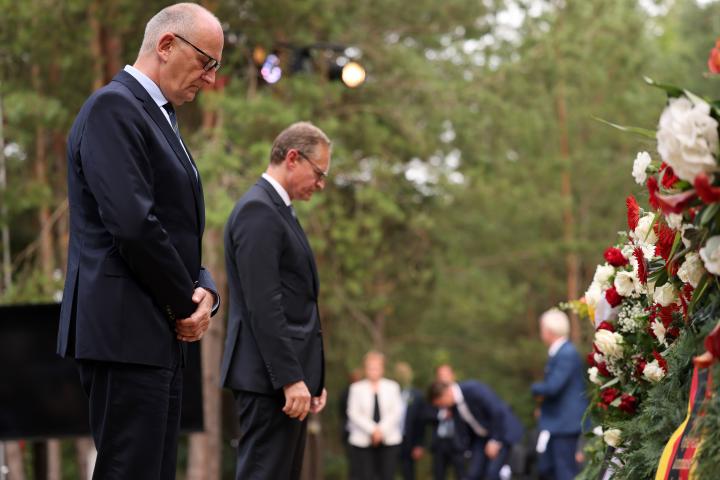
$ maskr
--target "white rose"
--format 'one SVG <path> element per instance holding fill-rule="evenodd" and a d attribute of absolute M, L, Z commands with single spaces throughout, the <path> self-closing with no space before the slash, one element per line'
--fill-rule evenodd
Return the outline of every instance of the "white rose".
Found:
<path fill-rule="evenodd" d="M 702 261 L 697 253 L 693 252 L 687 254 L 683 263 L 677 273 L 678 277 L 685 283 L 689 283 L 693 288 L 697 288 L 700 281 L 705 272 Z"/>
<path fill-rule="evenodd" d="M 705 245 L 699 252 L 704 264 L 706 270 L 715 275 L 720 275 L 720 236 L 712 236 L 707 241 Z"/>
<path fill-rule="evenodd" d="M 633 233 L 636 241 L 645 244 L 654 245 L 658 240 L 657 236 L 651 227 L 653 223 L 655 216 L 654 214 L 648 214 L 639 219 L 638 224 Z"/>
<path fill-rule="evenodd" d="M 602 329 L 595 332 L 594 342 L 599 350 L 606 356 L 610 358 L 619 358 L 623 352 L 623 337 L 618 333 L 603 329 Z"/>
<path fill-rule="evenodd" d="M 651 324 L 651 328 L 656 337 L 661 344 L 666 345 L 665 338 L 666 333 L 666 329 L 662 322 L 656 319 Z"/>
<path fill-rule="evenodd" d="M 606 361 L 605 357 L 603 355 L 596 352 L 593 354 L 593 358 L 596 364 L 598 364 L 602 363 Z"/>
<path fill-rule="evenodd" d="M 667 223 L 670 228 L 676 231 L 681 229 L 682 226 L 683 214 L 670 213 L 664 217 Z"/>
<path fill-rule="evenodd" d="M 593 282 L 599 284 L 600 287 L 606 289 L 610 287 L 610 279 L 615 273 L 615 268 L 607 263 L 603 265 L 598 265 L 593 278 Z"/>
<path fill-rule="evenodd" d="M 599 373 L 598 368 L 596 367 L 592 367 L 587 370 L 589 379 L 592 383 L 599 385 L 603 385 L 603 380 L 598 377 Z"/>
<path fill-rule="evenodd" d="M 667 282 L 660 287 L 655 288 L 653 294 L 653 300 L 657 303 L 664 307 L 674 304 L 678 299 L 678 294 L 677 289 L 669 282 Z"/>
<path fill-rule="evenodd" d="M 588 306 L 595 309 L 598 304 L 604 297 L 604 291 L 601 286 L 597 282 L 593 282 L 585 293 L 585 300 Z"/>
<path fill-rule="evenodd" d="M 684 97 L 671 99 L 661 116 L 657 133 L 658 151 L 663 161 L 672 167 L 678 177 L 692 183 L 699 173 L 711 173 L 719 170 L 714 155 L 718 150 L 718 123 L 710 115 L 710 106 L 706 103 L 699 100 L 695 103 Z"/>
<path fill-rule="evenodd" d="M 614 447 L 619 447 L 621 440 L 621 431 L 618 429 L 608 429 L 603 432 L 603 439 L 609 446 Z"/>
<path fill-rule="evenodd" d="M 657 383 L 663 379 L 665 375 L 665 372 L 662 367 L 658 364 L 657 360 L 653 360 L 653 361 L 646 364 L 643 370 L 643 376 L 649 381 L 653 383 Z"/>
<path fill-rule="evenodd" d="M 635 291 L 638 285 L 638 281 L 633 271 L 619 271 L 615 277 L 614 284 L 615 288 L 619 295 L 624 297 L 628 297 L 632 295 Z"/>
<path fill-rule="evenodd" d="M 647 179 L 646 171 L 652 160 L 648 152 L 643 151 L 638 153 L 634 161 L 632 172 L 632 174 L 637 184 L 644 185 Z"/>

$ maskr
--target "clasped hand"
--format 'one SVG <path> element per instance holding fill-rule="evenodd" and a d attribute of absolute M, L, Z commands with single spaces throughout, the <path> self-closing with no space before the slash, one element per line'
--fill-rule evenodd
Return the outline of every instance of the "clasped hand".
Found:
<path fill-rule="evenodd" d="M 192 342 L 200 340 L 209 327 L 212 308 L 215 300 L 214 295 L 203 287 L 199 287 L 194 290 L 192 301 L 197 304 L 196 310 L 190 317 L 176 321 L 175 329 L 178 340 L 186 342 Z"/>

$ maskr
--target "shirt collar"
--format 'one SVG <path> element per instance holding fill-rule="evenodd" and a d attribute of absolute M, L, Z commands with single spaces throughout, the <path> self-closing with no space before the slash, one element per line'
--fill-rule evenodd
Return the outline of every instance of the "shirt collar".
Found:
<path fill-rule="evenodd" d="M 286 206 L 290 206 L 291 204 L 290 198 L 287 192 L 280 183 L 267 173 L 263 173 L 261 177 L 269 182 L 281 197 Z"/>
<path fill-rule="evenodd" d="M 563 337 L 556 339 L 551 345 L 548 351 L 548 355 L 551 357 L 555 356 L 562 346 L 568 341 L 568 337 Z"/>
<path fill-rule="evenodd" d="M 452 390 L 454 398 L 456 404 L 460 404 L 464 403 L 464 397 L 460 388 L 458 384 L 454 383 L 449 386 Z"/>
<path fill-rule="evenodd" d="M 130 65 L 125 65 L 124 70 L 138 81 L 148 93 L 158 106 L 162 107 L 169 102 L 168 101 L 156 83 L 138 69 Z"/>

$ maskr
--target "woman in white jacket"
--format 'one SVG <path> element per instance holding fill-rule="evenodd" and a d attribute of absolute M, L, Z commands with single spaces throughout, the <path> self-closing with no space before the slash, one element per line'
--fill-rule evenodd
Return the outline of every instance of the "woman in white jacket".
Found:
<path fill-rule="evenodd" d="M 403 405 L 400 388 L 397 382 L 384 378 L 384 354 L 371 351 L 364 356 L 365 379 L 358 381 L 350 386 L 347 411 L 348 421 L 352 480 L 390 480 L 394 478 L 400 445 L 402 441 L 402 427 Z"/>

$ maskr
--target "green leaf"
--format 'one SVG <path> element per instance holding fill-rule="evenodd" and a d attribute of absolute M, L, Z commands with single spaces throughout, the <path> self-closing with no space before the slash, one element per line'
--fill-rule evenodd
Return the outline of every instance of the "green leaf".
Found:
<path fill-rule="evenodd" d="M 720 210 L 720 203 L 713 203 L 703 209 L 700 215 L 700 225 L 705 226 L 715 217 Z"/>
<path fill-rule="evenodd" d="M 655 139 L 657 133 L 653 130 L 647 129 L 641 127 L 625 126 L 613 123 L 598 117 L 592 116 L 593 119 L 617 129 L 625 132 L 637 134 L 646 138 Z"/>
<path fill-rule="evenodd" d="M 618 377 L 616 377 L 604 384 L 600 387 L 601 390 L 607 388 L 616 384 L 620 382 L 620 378 Z"/>
<path fill-rule="evenodd" d="M 683 95 L 685 91 L 682 89 L 673 85 L 665 84 L 661 84 L 656 82 L 652 79 L 644 75 L 643 79 L 647 84 L 665 91 L 669 97 L 674 98 L 679 97 Z"/>

